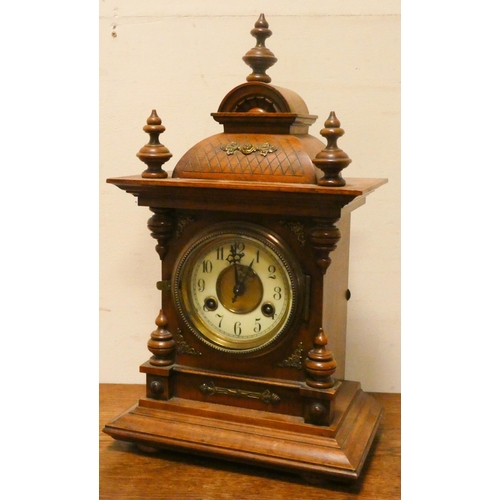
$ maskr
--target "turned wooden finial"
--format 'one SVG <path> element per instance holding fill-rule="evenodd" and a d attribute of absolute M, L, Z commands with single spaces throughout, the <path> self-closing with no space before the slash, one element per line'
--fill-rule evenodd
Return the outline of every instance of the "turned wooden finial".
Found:
<path fill-rule="evenodd" d="M 148 167 L 142 174 L 142 178 L 167 178 L 169 174 L 162 169 L 162 165 L 170 159 L 172 155 L 168 149 L 159 142 L 159 135 L 165 131 L 165 127 L 161 124 L 162 122 L 159 116 L 157 115 L 156 110 L 152 110 L 150 117 L 147 119 L 147 123 L 142 129 L 151 136 L 149 143 L 142 147 L 137 154 L 140 160 L 144 162 Z"/>
<path fill-rule="evenodd" d="M 336 361 L 334 360 L 332 352 L 327 349 L 328 340 L 322 328 L 319 329 L 314 339 L 314 348 L 309 352 L 305 363 L 307 375 L 306 383 L 311 387 L 322 388 L 322 389 L 331 387 L 336 383 L 332 376 L 336 369 L 337 365 Z"/>
<path fill-rule="evenodd" d="M 173 364 L 173 358 L 175 351 L 175 342 L 172 335 L 168 330 L 168 321 L 166 316 L 161 309 L 155 322 L 158 328 L 152 332 L 148 344 L 148 349 L 154 355 L 149 359 L 151 365 L 158 366 L 167 366 Z"/>
<path fill-rule="evenodd" d="M 312 160 L 315 165 L 324 172 L 324 176 L 318 181 L 319 185 L 335 187 L 340 187 L 346 184 L 340 172 L 349 165 L 352 161 L 344 151 L 337 147 L 337 140 L 344 134 L 344 130 L 340 127 L 340 123 L 336 116 L 333 110 L 325 122 L 324 127 L 319 133 L 327 139 L 327 147 L 317 154 L 316 158 Z"/>
<path fill-rule="evenodd" d="M 266 20 L 264 14 L 260 14 L 260 16 L 254 27 L 251 31 L 251 35 L 255 37 L 257 41 L 256 46 L 247 52 L 243 58 L 244 62 L 251 67 L 253 71 L 246 79 L 249 82 L 255 81 L 267 83 L 271 82 L 271 77 L 266 74 L 266 70 L 277 62 L 277 59 L 274 55 L 265 45 L 265 40 L 270 37 L 272 33 Z"/>

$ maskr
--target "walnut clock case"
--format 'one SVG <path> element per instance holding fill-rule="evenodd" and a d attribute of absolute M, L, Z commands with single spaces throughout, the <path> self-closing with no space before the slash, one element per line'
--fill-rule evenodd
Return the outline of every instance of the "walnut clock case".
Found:
<path fill-rule="evenodd" d="M 352 161 L 336 144 L 344 132 L 334 112 L 330 113 L 321 132 L 327 144 L 307 133 L 315 119 L 300 96 L 289 90 L 270 85 L 271 79 L 265 72 L 278 60 L 264 44 L 271 32 L 263 14 L 251 32 L 258 42 L 242 59 L 253 69 L 246 81 L 226 94 L 213 118 L 223 126 L 223 132 L 200 141 L 179 159 L 170 178 L 162 167 L 173 155 L 158 139 L 165 128 L 154 110 L 144 128 L 151 140 L 136 155 L 148 166 L 141 175 L 106 180 L 138 198 L 138 205 L 149 207 L 153 214 L 148 223 L 161 263 L 161 307 L 147 345 L 152 357 L 139 368 L 146 376 L 145 394 L 137 403 L 103 428 L 114 439 L 135 442 L 144 449 L 167 448 L 287 470 L 305 475 L 341 479 L 357 479 L 381 419 L 382 407 L 362 390 L 358 382 L 343 380 L 346 313 L 348 297 L 347 280 L 350 213 L 364 203 L 367 195 L 387 181 L 383 179 L 344 179 L 341 172 Z M 328 278 L 333 292 L 326 298 L 323 291 Z"/>

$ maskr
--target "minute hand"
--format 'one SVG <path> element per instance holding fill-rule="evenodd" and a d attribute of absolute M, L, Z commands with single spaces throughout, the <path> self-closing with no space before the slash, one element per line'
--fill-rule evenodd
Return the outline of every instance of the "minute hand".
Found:
<path fill-rule="evenodd" d="M 252 267 L 254 260 L 252 260 L 241 280 L 240 282 L 236 276 L 236 283 L 233 289 L 234 296 L 233 296 L 232 300 L 233 304 L 237 299 L 240 296 L 244 295 L 244 294 L 246 290 L 245 284 Z"/>
<path fill-rule="evenodd" d="M 253 264 L 255 259 L 253 259 L 247 268 L 247 269 L 242 279 L 241 283 L 244 284 L 245 284 L 249 274 L 252 269 Z"/>

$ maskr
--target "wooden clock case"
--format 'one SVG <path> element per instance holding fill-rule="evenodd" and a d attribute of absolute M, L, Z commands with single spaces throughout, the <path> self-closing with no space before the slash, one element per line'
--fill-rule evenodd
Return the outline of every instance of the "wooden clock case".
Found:
<path fill-rule="evenodd" d="M 300 97 L 292 91 L 271 86 L 266 70 L 277 60 L 264 43 L 271 32 L 262 14 L 251 32 L 258 44 L 243 57 L 253 70 L 244 83 L 227 94 L 213 118 L 224 126 L 224 132 L 201 141 L 180 158 L 170 178 L 161 166 L 173 155 L 157 138 L 165 130 L 154 110 L 144 128 L 152 139 L 137 154 L 148 167 L 141 175 L 107 179 L 113 184 L 137 197 L 139 206 L 148 206 L 153 213 L 148 223 L 161 263 L 161 279 L 156 286 L 161 290 L 161 308 L 147 346 L 153 356 L 139 368 L 146 376 L 145 395 L 135 405 L 106 426 L 104 431 L 116 439 L 135 442 L 145 449 L 167 448 L 288 470 L 305 475 L 341 479 L 357 479 L 381 419 L 382 409 L 375 400 L 363 392 L 358 382 L 344 381 L 345 324 L 349 294 L 347 286 L 350 213 L 364 203 L 367 195 L 387 181 L 383 179 L 344 179 L 340 173 L 352 160 L 335 144 L 343 132 L 333 111 L 321 132 L 328 145 L 308 134 L 308 126 L 316 120 Z M 300 267 L 301 274 L 298 309 L 288 330 L 263 349 L 244 354 L 215 349 L 187 326 L 173 300 L 172 279 L 176 263 L 192 242 L 213 226 L 236 223 L 255 225 L 282 241 Z M 325 297 L 325 279 L 331 284 L 332 295 Z"/>

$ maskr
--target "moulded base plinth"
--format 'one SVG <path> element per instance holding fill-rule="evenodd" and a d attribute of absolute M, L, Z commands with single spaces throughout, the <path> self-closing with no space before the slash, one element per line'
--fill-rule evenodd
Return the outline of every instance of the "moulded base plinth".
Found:
<path fill-rule="evenodd" d="M 134 442 L 146 449 L 164 448 L 290 471 L 308 477 L 317 477 L 353 480 L 358 478 L 378 427 L 382 413 L 382 407 L 375 399 L 363 392 L 357 382 L 343 381 L 335 399 L 336 414 L 333 423 L 328 427 L 305 424 L 302 418 L 175 398 L 161 402 L 145 398 L 104 427 L 103 431 L 118 440 Z"/>

